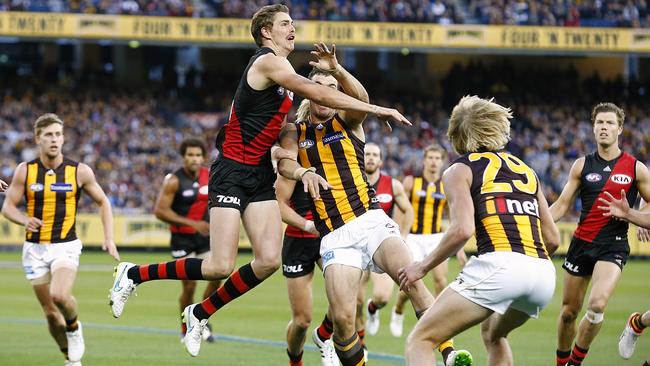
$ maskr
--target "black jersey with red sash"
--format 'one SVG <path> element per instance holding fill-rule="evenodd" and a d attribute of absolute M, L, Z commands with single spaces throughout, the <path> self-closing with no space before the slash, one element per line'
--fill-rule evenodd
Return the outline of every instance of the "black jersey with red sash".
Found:
<path fill-rule="evenodd" d="M 173 173 L 179 180 L 179 186 L 172 203 L 171 208 L 177 214 L 192 220 L 200 220 L 209 221 L 208 206 L 208 191 L 209 171 L 206 167 L 201 167 L 197 179 L 188 175 L 185 169 L 181 168 Z M 194 234 L 197 232 L 193 227 L 173 224 L 169 226 L 172 233 L 187 234 Z"/>
<path fill-rule="evenodd" d="M 304 186 L 302 181 L 297 181 L 294 190 L 290 199 L 290 207 L 299 215 L 307 220 L 314 220 L 312 209 L 311 199 L 308 193 L 304 191 Z M 316 235 L 290 225 L 286 226 L 285 235 L 290 237 L 305 238 L 316 238 Z"/>
<path fill-rule="evenodd" d="M 286 115 L 292 106 L 293 93 L 278 85 L 271 86 L 263 90 L 255 90 L 247 83 L 247 75 L 250 68 L 257 58 L 266 54 L 274 52 L 269 48 L 263 47 L 258 50 L 251 58 L 239 83 L 232 104 L 228 123 L 222 128 L 217 138 L 217 146 L 222 156 L 246 165 L 259 165 L 270 162 L 270 149 L 277 139 Z"/>
<path fill-rule="evenodd" d="M 394 196 L 392 182 L 392 177 L 381 173 L 378 180 L 375 184 L 370 186 L 375 192 L 375 196 L 382 209 L 386 212 L 388 216 L 392 217 L 394 206 Z"/>
<path fill-rule="evenodd" d="M 628 203 L 632 206 L 635 202 L 638 192 L 636 185 L 636 176 L 635 172 L 636 158 L 624 152 L 616 159 L 606 161 L 596 152 L 586 156 L 581 176 L 580 195 L 582 203 L 581 217 L 574 235 L 577 238 L 590 243 L 607 244 L 617 243 L 623 241 L 627 244 L 628 223 L 610 218 L 602 215 L 602 211 L 598 209 L 598 198 L 606 198 L 604 191 L 619 199 L 621 188 L 625 190 Z"/>

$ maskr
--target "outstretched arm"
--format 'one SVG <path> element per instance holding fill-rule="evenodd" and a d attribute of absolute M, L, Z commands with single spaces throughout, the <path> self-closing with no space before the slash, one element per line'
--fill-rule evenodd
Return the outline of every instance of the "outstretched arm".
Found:
<path fill-rule="evenodd" d="M 422 277 L 433 268 L 460 250 L 474 233 L 475 229 L 474 218 L 474 207 L 470 190 L 472 175 L 471 170 L 465 164 L 455 164 L 446 170 L 442 178 L 450 210 L 450 225 L 437 248 L 421 262 L 415 262 L 410 265 L 399 270 L 400 288 L 405 289 Z"/>
<path fill-rule="evenodd" d="M 285 88 L 301 96 L 317 103 L 334 109 L 376 114 L 378 118 L 383 120 L 390 119 L 409 126 L 412 124 L 406 118 L 395 109 L 391 108 L 386 108 L 366 103 L 354 98 L 339 91 L 316 83 L 296 73 L 292 66 L 286 58 L 276 56 L 271 54 L 267 54 L 259 58 L 253 63 L 248 76 L 249 83 L 253 82 L 262 86 L 266 86 L 263 80 L 268 80 Z"/>

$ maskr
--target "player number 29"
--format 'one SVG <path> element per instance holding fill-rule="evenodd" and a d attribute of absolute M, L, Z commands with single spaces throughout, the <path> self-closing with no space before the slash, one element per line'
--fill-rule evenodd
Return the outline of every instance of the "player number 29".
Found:
<path fill-rule="evenodd" d="M 534 172 L 518 158 L 510 154 L 503 152 L 496 153 L 488 152 L 482 153 L 473 153 L 469 155 L 469 160 L 473 162 L 482 159 L 486 159 L 489 161 L 483 173 L 483 184 L 481 190 L 481 194 L 500 193 L 508 193 L 513 192 L 513 186 L 520 192 L 531 194 L 535 194 L 537 190 L 537 180 Z M 526 180 L 513 180 L 510 182 L 495 182 L 496 177 L 502 167 L 504 161 L 508 169 L 517 174 L 525 175 Z"/>

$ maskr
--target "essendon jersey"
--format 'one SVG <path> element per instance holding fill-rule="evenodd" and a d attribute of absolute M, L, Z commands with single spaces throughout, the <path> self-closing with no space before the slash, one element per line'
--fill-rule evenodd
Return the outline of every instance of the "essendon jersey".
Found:
<path fill-rule="evenodd" d="M 380 174 L 378 181 L 370 187 L 375 190 L 375 195 L 376 199 L 380 206 L 386 213 L 390 217 L 392 217 L 394 206 L 394 197 L 392 181 L 392 177 L 384 174 Z"/>
<path fill-rule="evenodd" d="M 208 206 L 208 191 L 209 171 L 206 167 L 201 167 L 197 179 L 188 175 L 185 169 L 181 168 L 173 173 L 179 180 L 179 187 L 174 197 L 171 208 L 177 214 L 192 220 L 201 221 L 199 220 L 209 221 Z M 193 227 L 180 225 L 171 224 L 170 229 L 172 233 L 189 234 L 193 234 L 197 232 Z"/>
<path fill-rule="evenodd" d="M 232 104 L 228 123 L 222 128 L 217 138 L 216 146 L 224 157 L 248 165 L 259 165 L 270 162 L 270 149 L 277 139 L 286 115 L 292 106 L 293 93 L 278 85 L 274 85 L 259 91 L 252 88 L 247 81 L 247 75 L 252 65 L 259 56 L 274 52 L 269 48 L 260 48 L 251 58 L 239 83 Z"/>
<path fill-rule="evenodd" d="M 81 191 L 78 186 L 77 176 L 78 162 L 65 158 L 56 169 L 51 169 L 44 166 L 39 159 L 32 160 L 27 165 L 27 174 L 25 184 L 25 197 L 28 216 L 40 219 L 43 223 L 38 232 L 26 232 L 26 241 L 34 243 L 55 243 L 72 241 L 77 239 L 75 228 L 77 207 Z"/>
<path fill-rule="evenodd" d="M 322 236 L 342 226 L 370 210 L 379 208 L 374 195 L 374 191 L 369 188 L 364 168 L 364 149 L 365 143 L 348 130 L 338 115 L 325 122 L 316 126 L 304 122 L 297 124 L 298 130 L 299 151 L 298 160 L 303 167 L 314 167 L 317 173 L 331 184 L 333 188 L 320 191 L 321 199 L 312 202 L 314 209 L 316 227 Z"/>
<path fill-rule="evenodd" d="M 442 229 L 442 219 L 444 207 L 446 206 L 446 198 L 441 179 L 435 182 L 429 182 L 422 176 L 418 176 L 413 178 L 413 185 L 410 200 L 414 210 L 414 221 L 411 230 L 411 234 L 429 234 L 440 233 Z"/>
<path fill-rule="evenodd" d="M 623 241 L 627 242 L 628 223 L 603 216 L 602 211 L 598 209 L 598 198 L 605 198 L 604 192 L 609 192 L 613 197 L 620 198 L 621 189 L 625 190 L 628 203 L 632 206 L 635 202 L 638 192 L 635 173 L 636 159 L 629 154 L 624 152 L 616 159 L 609 161 L 602 159 L 597 152 L 586 156 L 581 176 L 580 195 L 582 203 L 581 217 L 574 236 L 586 242 L 613 243 Z"/>
<path fill-rule="evenodd" d="M 304 191 L 304 186 L 302 181 L 297 181 L 294 190 L 290 199 L 290 207 L 299 215 L 307 220 L 314 220 L 313 214 L 311 208 L 311 200 L 308 193 Z M 287 225 L 285 232 L 286 236 L 302 238 L 315 238 L 316 236 L 299 228 L 289 225 Z"/>
<path fill-rule="evenodd" d="M 504 151 L 480 152 L 466 154 L 457 159 L 454 163 L 461 163 L 466 165 L 472 170 L 472 184 L 470 189 L 475 211 L 476 238 L 479 255 L 490 252 L 499 251 L 516 252 L 538 258 L 548 258 L 541 231 L 541 225 L 537 195 L 539 186 L 537 178 L 533 170 L 517 157 Z"/>

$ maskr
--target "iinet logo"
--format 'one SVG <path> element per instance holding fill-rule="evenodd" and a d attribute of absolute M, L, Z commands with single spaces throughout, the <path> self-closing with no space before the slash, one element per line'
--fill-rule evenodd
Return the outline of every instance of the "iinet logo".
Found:
<path fill-rule="evenodd" d="M 539 208 L 538 201 L 535 199 L 522 201 L 514 199 L 509 199 L 502 197 L 497 197 L 486 203 L 488 214 L 525 214 L 539 217 Z"/>

